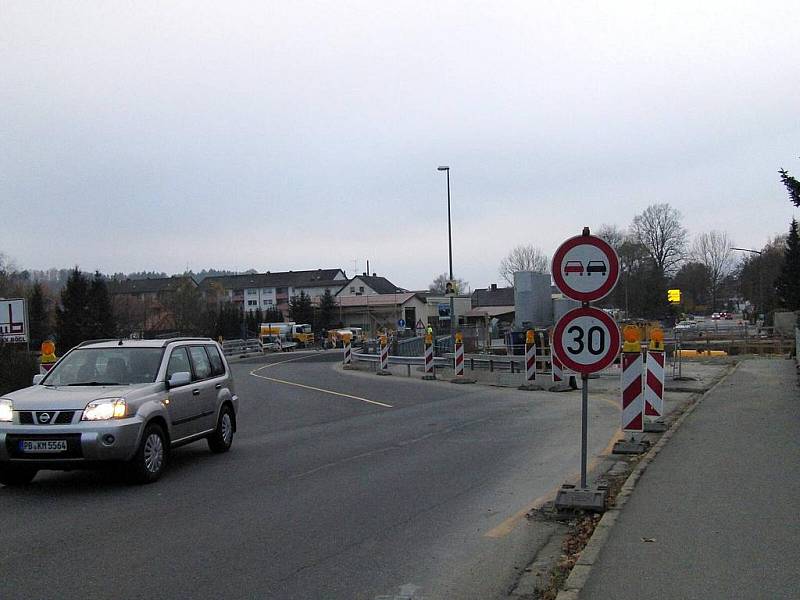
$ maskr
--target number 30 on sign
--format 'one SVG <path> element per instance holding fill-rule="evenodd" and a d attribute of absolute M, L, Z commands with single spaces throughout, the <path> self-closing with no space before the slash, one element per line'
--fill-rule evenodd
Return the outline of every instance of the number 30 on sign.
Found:
<path fill-rule="evenodd" d="M 612 364 L 620 350 L 621 337 L 617 324 L 610 316 L 601 310 L 589 307 L 572 309 L 560 318 L 554 329 L 553 340 L 553 351 L 558 359 L 568 368 L 578 373 L 587 374 L 599 371 Z"/>

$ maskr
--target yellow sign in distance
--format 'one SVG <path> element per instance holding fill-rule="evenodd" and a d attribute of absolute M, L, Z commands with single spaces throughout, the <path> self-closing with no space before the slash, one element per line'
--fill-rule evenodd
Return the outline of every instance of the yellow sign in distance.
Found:
<path fill-rule="evenodd" d="M 641 350 L 640 342 L 641 340 L 639 327 L 633 325 L 626 325 L 623 329 L 623 352 L 640 352 Z"/>
<path fill-rule="evenodd" d="M 668 289 L 667 294 L 668 302 L 675 304 L 681 304 L 681 289 Z"/>

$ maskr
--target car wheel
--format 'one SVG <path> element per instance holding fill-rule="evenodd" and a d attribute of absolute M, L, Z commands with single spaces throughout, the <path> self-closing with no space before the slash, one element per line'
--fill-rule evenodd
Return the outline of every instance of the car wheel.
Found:
<path fill-rule="evenodd" d="M 153 423 L 146 427 L 138 450 L 129 464 L 129 477 L 135 483 L 145 484 L 154 482 L 160 478 L 166 466 L 168 451 L 166 439 L 163 429 L 160 425 Z"/>
<path fill-rule="evenodd" d="M 31 482 L 37 474 L 38 469 L 27 467 L 18 466 L 10 466 L 0 467 L 0 484 L 7 486 L 23 485 Z"/>
<path fill-rule="evenodd" d="M 216 429 L 208 438 L 208 444 L 211 451 L 215 453 L 220 453 L 227 452 L 232 445 L 234 433 L 234 420 L 233 413 L 229 405 L 225 404 L 221 409 Z"/>

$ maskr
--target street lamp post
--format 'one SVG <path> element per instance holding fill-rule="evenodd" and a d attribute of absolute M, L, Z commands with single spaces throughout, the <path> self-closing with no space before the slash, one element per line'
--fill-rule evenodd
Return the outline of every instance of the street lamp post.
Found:
<path fill-rule="evenodd" d="M 439 166 L 436 170 L 446 172 L 447 176 L 447 204 L 448 226 L 448 239 L 449 261 L 449 277 L 450 281 L 453 281 L 452 244 L 451 213 L 450 188 L 450 179 L 449 174 L 450 170 L 450 166 Z M 451 294 L 450 299 L 450 329 L 451 335 L 454 330 L 454 298 Z"/>
<path fill-rule="evenodd" d="M 763 274 L 764 265 L 759 265 L 758 271 L 759 273 L 759 295 L 760 309 L 763 313 L 766 318 L 766 312 L 764 302 Z M 731 247 L 731 250 L 735 250 L 757 254 L 762 257 L 763 252 L 758 250 L 745 248 Z"/>

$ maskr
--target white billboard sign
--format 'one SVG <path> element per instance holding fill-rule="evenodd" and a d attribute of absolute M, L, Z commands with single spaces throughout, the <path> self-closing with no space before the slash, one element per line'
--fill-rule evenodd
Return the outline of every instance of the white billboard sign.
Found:
<path fill-rule="evenodd" d="M 11 299 L 9 300 L 0 300 L 0 342 L 9 343 L 27 343 L 29 340 L 28 326 L 26 308 L 24 299 Z"/>

